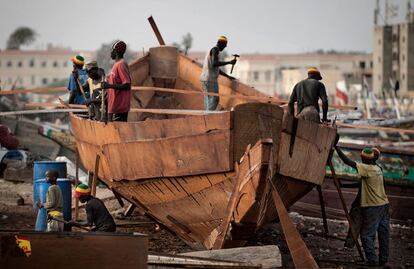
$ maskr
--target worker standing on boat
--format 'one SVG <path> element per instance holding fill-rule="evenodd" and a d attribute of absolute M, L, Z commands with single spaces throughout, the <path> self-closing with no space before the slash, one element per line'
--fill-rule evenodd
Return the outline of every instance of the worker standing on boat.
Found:
<path fill-rule="evenodd" d="M 89 77 L 85 88 L 90 92 L 90 98 L 86 102 L 87 107 L 88 105 L 89 118 L 93 120 L 104 121 L 107 119 L 106 114 L 107 101 L 106 98 L 106 91 L 102 90 L 101 83 L 105 81 L 105 73 L 103 69 L 98 67 L 97 61 L 92 61 L 84 65 L 85 69 Z"/>
<path fill-rule="evenodd" d="M 295 85 L 292 93 L 290 97 L 288 105 L 290 114 L 294 116 L 294 103 L 297 102 L 297 116 L 298 118 L 312 121 L 320 123 L 319 106 L 318 102 L 320 98 L 322 101 L 322 109 L 323 113 L 322 122 L 327 122 L 328 102 L 325 86 L 320 80 L 323 80 L 319 70 L 315 67 L 312 67 L 307 70 L 308 78 L 301 81 Z"/>
<path fill-rule="evenodd" d="M 101 200 L 95 197 L 91 196 L 91 189 L 87 185 L 83 184 L 79 184 L 75 190 L 75 197 L 77 197 L 81 203 L 86 203 L 85 207 L 87 216 L 87 221 L 83 223 L 79 222 L 71 221 L 70 224 L 77 226 L 83 226 L 90 227 L 95 226 L 91 231 L 106 232 L 116 232 L 116 226 L 113 218 L 104 204 Z"/>
<path fill-rule="evenodd" d="M 218 78 L 219 74 L 227 77 L 230 79 L 234 79 L 234 77 L 228 75 L 220 70 L 221 66 L 229 65 L 233 65 L 237 62 L 236 58 L 230 61 L 220 61 L 219 56 L 220 52 L 224 50 L 227 45 L 227 38 L 224 36 L 220 36 L 217 42 L 216 46 L 209 50 L 206 55 L 204 61 L 203 67 L 200 79 L 202 88 L 204 92 L 211 93 L 219 93 Z M 204 110 L 216 110 L 219 102 L 219 96 L 204 96 Z"/>
<path fill-rule="evenodd" d="M 389 254 L 389 223 L 390 219 L 389 210 L 389 202 L 385 192 L 383 174 L 382 169 L 375 163 L 376 159 L 374 151 L 369 148 L 364 148 L 361 153 L 361 157 L 362 163 L 358 163 L 351 160 L 341 151 L 339 147 L 335 146 L 338 156 L 348 165 L 357 170 L 358 174 L 361 178 L 361 212 L 362 218 L 361 239 L 365 254 L 369 265 L 387 265 Z M 376 233 L 378 233 L 379 249 L 379 261 L 375 251 L 375 243 Z"/>
<path fill-rule="evenodd" d="M 85 70 L 83 70 L 84 60 L 83 56 L 78 55 L 72 58 L 73 66 L 73 70 L 69 78 L 68 86 L 67 87 L 70 93 L 69 104 L 85 104 L 85 97 L 88 98 L 90 93 L 83 90 L 83 86 L 87 83 L 88 76 Z"/>
<path fill-rule="evenodd" d="M 46 196 L 46 201 L 43 205 L 39 200 L 37 203 L 38 209 L 45 208 L 47 211 L 48 218 L 47 223 L 47 232 L 58 231 L 63 231 L 63 224 L 52 218 L 62 218 L 63 200 L 62 192 L 59 186 L 57 186 L 58 171 L 54 170 L 48 170 L 45 174 L 45 181 L 51 184 L 48 189 Z"/>
<path fill-rule="evenodd" d="M 108 77 L 108 82 L 102 82 L 101 85 L 102 89 L 108 89 L 108 121 L 122 121 L 126 122 L 128 117 L 128 113 L 130 109 L 131 91 L 131 78 L 128 66 L 126 62 L 123 57 L 127 47 L 126 43 L 122 41 L 116 41 L 112 46 L 111 57 L 115 62 L 110 73 Z"/>

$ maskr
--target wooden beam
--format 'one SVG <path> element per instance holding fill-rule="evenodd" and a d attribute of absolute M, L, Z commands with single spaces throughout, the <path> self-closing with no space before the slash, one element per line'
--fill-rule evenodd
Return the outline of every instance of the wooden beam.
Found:
<path fill-rule="evenodd" d="M 20 115 L 39 114 L 57 113 L 61 113 L 80 112 L 85 112 L 88 110 L 84 109 L 51 109 L 45 110 L 38 109 L 34 110 L 30 110 L 14 111 L 0 112 L 0 116 L 11 116 Z"/>
<path fill-rule="evenodd" d="M 0 91 L 0 96 L 3 95 L 25 94 L 28 93 L 49 93 L 64 92 L 68 92 L 67 88 L 65 87 L 58 87 L 54 88 L 46 88 L 28 89 L 9 90 L 5 91 L 7 90 Z"/>
<path fill-rule="evenodd" d="M 96 195 L 96 188 L 98 175 L 99 169 L 100 159 L 100 155 L 98 154 L 96 155 L 95 166 L 93 176 L 91 190 L 91 195 L 95 197 Z"/>
<path fill-rule="evenodd" d="M 75 168 L 76 166 L 75 175 L 75 188 L 78 186 L 79 182 L 79 174 L 80 158 L 78 150 L 76 148 L 76 153 Z M 79 218 L 79 198 L 75 197 L 75 220 L 76 222 Z"/>
<path fill-rule="evenodd" d="M 317 185 L 316 188 L 318 192 L 321 209 L 323 221 L 324 231 L 324 235 L 327 236 L 329 232 L 328 227 L 326 215 L 325 204 L 321 187 L 321 185 Z"/>
<path fill-rule="evenodd" d="M 352 124 L 340 123 L 337 122 L 336 124 L 338 127 L 347 128 L 354 128 L 371 130 L 375 130 L 389 132 L 396 132 L 410 134 L 414 134 L 414 130 L 412 129 L 406 129 L 387 127 L 378 126 L 366 125 L 356 125 Z"/>
<path fill-rule="evenodd" d="M 124 213 L 124 217 L 128 217 L 132 215 L 133 212 L 136 207 L 137 206 L 131 203 L 127 208 Z"/>
<path fill-rule="evenodd" d="M 270 188 L 274 203 L 285 238 L 294 264 L 296 268 L 319 268 L 319 267 L 303 240 L 296 228 L 292 220 L 291 220 L 282 200 L 273 182 L 276 175 L 274 174 L 275 170 L 273 164 L 274 166 L 273 152 L 270 153 L 267 178 L 271 188 Z"/>
<path fill-rule="evenodd" d="M 164 39 L 163 38 L 154 20 L 152 16 L 151 15 L 148 19 L 149 22 L 155 34 L 160 45 L 165 45 Z"/>
<path fill-rule="evenodd" d="M 329 159 L 328 157 L 328 164 L 330 168 L 334 180 L 334 184 L 336 188 L 341 201 L 342 206 L 346 217 L 347 218 L 352 237 L 356 245 L 359 254 L 362 261 L 365 261 L 364 256 L 360 245 L 358 240 L 358 236 L 356 235 L 355 231 L 352 227 L 352 221 L 347 208 L 346 203 L 341 190 L 339 181 L 336 175 L 334 167 L 332 163 L 332 159 L 333 151 L 332 149 Z"/>

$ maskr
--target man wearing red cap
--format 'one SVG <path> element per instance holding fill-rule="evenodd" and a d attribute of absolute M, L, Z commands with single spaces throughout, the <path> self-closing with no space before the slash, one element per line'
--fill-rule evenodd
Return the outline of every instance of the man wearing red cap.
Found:
<path fill-rule="evenodd" d="M 297 102 L 297 117 L 303 119 L 312 121 L 320 123 L 320 119 L 319 112 L 320 111 L 318 102 L 320 98 L 322 101 L 322 105 L 323 115 L 322 122 L 327 122 L 328 102 L 326 91 L 324 84 L 319 81 L 323 79 L 319 71 L 316 67 L 312 67 L 307 70 L 308 78 L 303 80 L 296 84 L 290 97 L 288 105 L 290 114 L 294 116 L 294 103 Z"/>
<path fill-rule="evenodd" d="M 130 109 L 131 89 L 131 78 L 128 66 L 126 62 L 123 57 L 127 47 L 124 41 L 116 41 L 112 46 L 111 57 L 115 62 L 112 68 L 111 72 L 108 77 L 108 83 L 102 81 L 101 85 L 102 89 L 108 89 L 108 121 L 122 121 L 126 122 L 128 117 L 128 113 Z"/>
<path fill-rule="evenodd" d="M 218 81 L 217 81 L 219 74 L 220 74 L 234 80 L 234 77 L 228 75 L 220 70 L 219 66 L 230 65 L 234 65 L 237 60 L 235 59 L 225 62 L 219 60 L 219 53 L 224 50 L 227 45 L 227 38 L 224 36 L 220 36 L 217 42 L 216 46 L 209 50 L 209 51 L 206 55 L 203 66 L 202 73 L 200 79 L 202 88 L 204 92 L 213 93 L 219 93 Z M 216 110 L 219 100 L 219 96 L 204 96 L 204 110 Z"/>

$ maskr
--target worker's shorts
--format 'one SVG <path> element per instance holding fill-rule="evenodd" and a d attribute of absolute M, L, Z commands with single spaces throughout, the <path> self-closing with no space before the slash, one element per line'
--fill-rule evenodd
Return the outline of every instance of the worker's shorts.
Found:
<path fill-rule="evenodd" d="M 313 106 L 306 106 L 301 112 L 297 114 L 297 118 L 315 122 L 320 123 L 320 117 L 319 113 L 315 107 Z"/>
<path fill-rule="evenodd" d="M 217 110 L 216 109 L 219 102 L 219 97 L 217 96 L 204 96 L 204 109 L 207 111 Z M 218 93 L 219 91 L 218 83 L 217 81 L 213 82 L 209 81 L 201 81 L 201 85 L 204 92 L 213 93 Z"/>
<path fill-rule="evenodd" d="M 64 230 L 64 226 L 63 223 L 50 218 L 48 218 L 47 223 L 47 232 L 59 232 Z M 62 219 L 62 213 L 58 211 L 52 211 L 47 214 L 50 215 L 54 217 Z"/>

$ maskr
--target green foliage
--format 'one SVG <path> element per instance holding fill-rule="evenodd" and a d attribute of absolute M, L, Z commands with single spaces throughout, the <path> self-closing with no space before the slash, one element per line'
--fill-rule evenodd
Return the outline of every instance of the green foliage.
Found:
<path fill-rule="evenodd" d="M 176 47 L 182 52 L 186 55 L 192 46 L 193 38 L 191 34 L 189 32 L 182 37 L 182 39 L 181 43 L 177 43 L 177 42 L 172 43 L 172 46 Z"/>
<path fill-rule="evenodd" d="M 7 49 L 18 50 L 19 50 L 21 46 L 25 45 L 29 45 L 35 41 L 37 34 L 34 30 L 28 27 L 19 27 L 11 34 L 8 40 L 6 45 Z"/>

